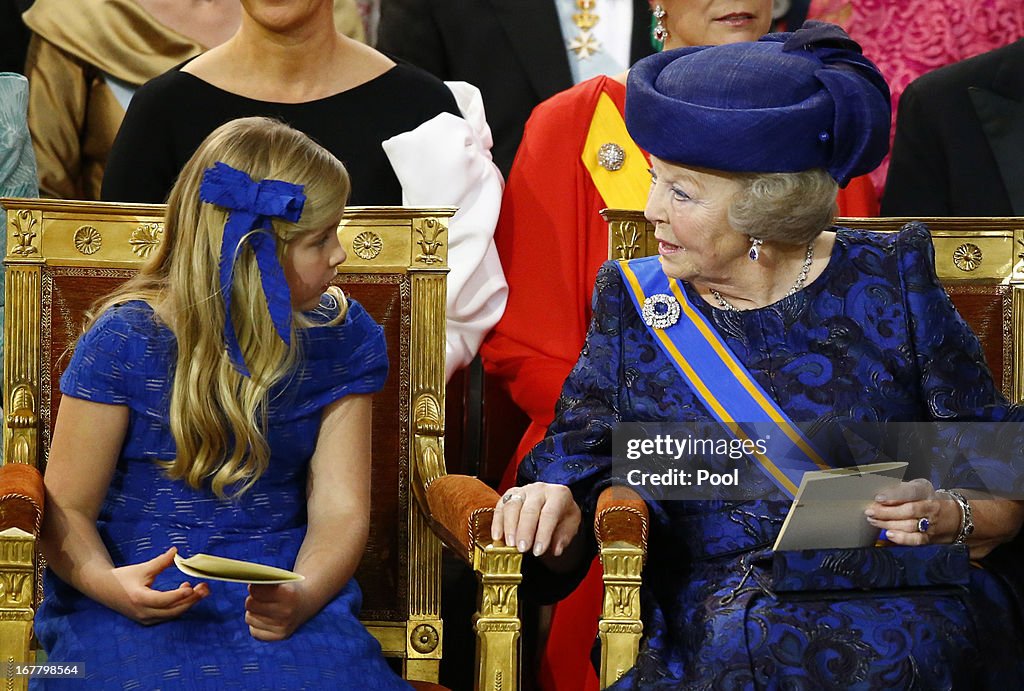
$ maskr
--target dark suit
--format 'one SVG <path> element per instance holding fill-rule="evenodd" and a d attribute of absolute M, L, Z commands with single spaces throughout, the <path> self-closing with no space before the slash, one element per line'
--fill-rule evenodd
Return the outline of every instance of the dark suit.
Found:
<path fill-rule="evenodd" d="M 1012 44 L 939 69 L 920 77 L 905 90 L 900 101 L 893 152 L 881 208 L 882 216 L 1024 216 L 1024 38 Z"/>
<path fill-rule="evenodd" d="M 527 118 L 536 104 L 573 85 L 565 42 L 562 36 L 557 9 L 553 0 L 382 0 L 377 49 L 412 63 L 446 80 L 462 80 L 473 84 L 481 90 L 488 120 L 495 142 L 493 152 L 496 163 L 507 178 Z M 633 0 L 632 62 L 653 52 L 650 37 L 650 9 L 647 0 Z"/>
<path fill-rule="evenodd" d="M 33 0 L 0 0 L 0 72 L 12 72 L 24 74 L 25 68 L 25 60 L 30 36 L 30 32 L 22 20 L 21 16 L 32 4 Z"/>

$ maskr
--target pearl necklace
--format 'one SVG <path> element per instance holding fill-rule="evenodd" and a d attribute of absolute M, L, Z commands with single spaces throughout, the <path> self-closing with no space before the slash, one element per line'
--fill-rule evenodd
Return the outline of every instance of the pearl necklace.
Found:
<path fill-rule="evenodd" d="M 802 289 L 808 277 L 813 258 L 813 240 L 807 247 L 805 259 L 796 280 L 784 297 L 789 297 Z M 739 309 L 729 302 L 721 293 L 714 289 L 710 289 L 710 292 L 719 304 L 722 309 L 735 312 L 744 311 Z"/>

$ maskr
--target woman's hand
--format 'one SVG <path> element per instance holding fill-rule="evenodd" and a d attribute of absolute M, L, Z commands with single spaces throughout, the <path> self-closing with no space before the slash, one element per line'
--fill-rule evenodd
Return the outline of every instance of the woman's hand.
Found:
<path fill-rule="evenodd" d="M 176 549 L 172 547 L 162 554 L 146 562 L 114 568 L 111 572 L 119 590 L 109 604 L 122 614 L 143 625 L 152 625 L 178 617 L 199 601 L 209 595 L 209 587 L 205 582 L 193 587 L 186 580 L 177 589 L 169 591 L 158 591 L 150 587 L 159 573 L 172 566 Z"/>
<path fill-rule="evenodd" d="M 961 518 L 959 505 L 951 498 L 937 495 L 931 483 L 924 479 L 916 479 L 882 492 L 865 511 L 869 524 L 882 529 L 882 538 L 899 545 L 923 545 L 933 543 L 952 543 L 959 531 Z"/>
<path fill-rule="evenodd" d="M 947 494 L 937 494 L 928 480 L 917 479 L 883 492 L 865 511 L 869 523 L 883 530 L 882 538 L 900 545 L 919 545 L 935 543 L 952 543 L 960 532 L 962 516 L 959 504 Z M 981 559 L 1001 544 L 1013 538 L 1019 531 L 1024 520 L 1024 502 L 984 496 L 970 496 L 966 490 L 961 490 L 967 497 L 971 505 L 974 529 L 967 541 L 972 559 Z"/>
<path fill-rule="evenodd" d="M 301 583 L 288 583 L 276 585 L 267 585 L 251 584 L 249 588 L 249 595 L 245 602 L 245 621 L 252 636 L 260 641 L 277 641 L 287 639 L 316 612 L 308 612 L 304 604 L 303 592 Z"/>
<path fill-rule="evenodd" d="M 517 548 L 519 552 L 531 551 L 536 556 L 548 555 L 558 558 L 564 553 L 578 533 L 582 517 L 580 509 L 567 486 L 538 482 L 508 490 L 496 504 L 491 526 L 492 539 L 497 541 L 503 538 L 507 546 Z"/>

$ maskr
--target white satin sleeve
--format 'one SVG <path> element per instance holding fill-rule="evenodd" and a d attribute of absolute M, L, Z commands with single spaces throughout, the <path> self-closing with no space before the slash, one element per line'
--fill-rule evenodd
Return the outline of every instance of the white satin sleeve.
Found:
<path fill-rule="evenodd" d="M 459 208 L 449 222 L 448 255 L 446 347 L 446 379 L 473 359 L 485 335 L 497 323 L 505 308 L 508 289 L 493 239 L 501 202 L 503 180 L 490 155 L 492 140 L 479 91 L 465 82 L 445 82 L 455 96 L 463 118 L 444 112 L 412 130 L 387 139 L 381 144 L 402 186 L 404 206 L 454 206 Z"/>

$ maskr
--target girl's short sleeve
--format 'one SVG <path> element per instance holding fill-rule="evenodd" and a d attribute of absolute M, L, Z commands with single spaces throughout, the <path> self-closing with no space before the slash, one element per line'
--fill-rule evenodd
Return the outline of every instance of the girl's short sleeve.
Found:
<path fill-rule="evenodd" d="M 302 394 L 297 404 L 300 410 L 321 408 L 347 395 L 373 393 L 382 390 L 387 376 L 389 367 L 386 344 L 383 330 L 357 301 L 350 299 L 346 319 L 339 325 L 313 327 L 305 330 L 303 359 L 304 363 L 300 374 Z"/>
<path fill-rule="evenodd" d="M 131 303 L 112 308 L 106 311 L 76 343 L 70 362 L 59 380 L 62 394 L 94 402 L 116 405 L 127 405 L 133 396 L 134 385 L 142 374 L 140 370 L 145 363 L 148 341 L 137 327 L 140 319 L 152 320 L 152 311 L 139 303 Z"/>

